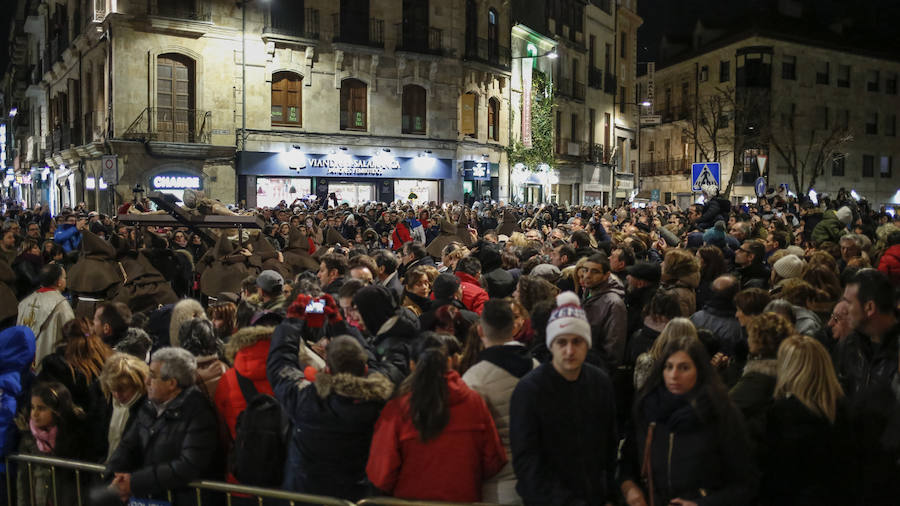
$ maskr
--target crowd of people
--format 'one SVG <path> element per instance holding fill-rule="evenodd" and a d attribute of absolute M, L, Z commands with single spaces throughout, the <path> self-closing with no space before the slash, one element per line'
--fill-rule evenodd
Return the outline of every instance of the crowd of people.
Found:
<path fill-rule="evenodd" d="M 0 246 L 0 437 L 4 454 L 22 453 L 101 463 L 107 473 L 88 484 L 40 466 L 7 468 L 18 504 L 71 505 L 75 493 L 90 489 L 91 503 L 117 504 L 135 498 L 191 505 L 202 499 L 187 483 L 204 478 L 347 499 L 386 495 L 407 499 L 537 505 L 890 505 L 900 497 L 900 319 L 900 220 L 842 192 L 815 203 L 771 191 L 753 204 L 735 205 L 709 185 L 700 202 L 685 209 L 669 204 L 598 206 L 374 202 L 356 206 L 303 200 L 262 209 L 238 210 L 192 193 L 184 202 L 197 213 L 254 214 L 265 224 L 260 230 L 130 226 L 122 215 L 152 212 L 149 202 L 135 201 L 109 216 L 77 206 L 52 217 L 46 208 L 23 209 L 7 201 Z"/>

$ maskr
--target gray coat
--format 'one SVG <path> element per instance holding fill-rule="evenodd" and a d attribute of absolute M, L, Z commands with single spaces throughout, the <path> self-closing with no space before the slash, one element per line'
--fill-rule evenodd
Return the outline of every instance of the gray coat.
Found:
<path fill-rule="evenodd" d="M 611 370 L 623 362 L 627 335 L 627 311 L 624 301 L 624 289 L 618 279 L 610 275 L 607 281 L 587 291 L 582 305 L 591 328 L 592 348 L 588 360 L 596 365 L 600 365 Z M 599 355 L 600 363 L 590 359 L 593 354 Z"/>

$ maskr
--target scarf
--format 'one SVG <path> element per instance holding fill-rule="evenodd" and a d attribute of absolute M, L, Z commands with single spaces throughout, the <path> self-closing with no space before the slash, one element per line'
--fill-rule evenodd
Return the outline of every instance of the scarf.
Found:
<path fill-rule="evenodd" d="M 405 297 L 407 297 L 415 304 L 420 308 L 423 313 L 427 312 L 431 309 L 432 305 L 432 301 L 427 297 L 423 297 L 409 291 L 405 290 L 404 293 Z"/>
<path fill-rule="evenodd" d="M 701 423 L 696 408 L 691 404 L 698 396 L 695 391 L 680 395 L 672 394 L 663 384 L 656 389 L 649 393 L 644 400 L 643 407 L 644 416 L 648 422 L 656 422 L 664 424 L 673 432 L 680 432 L 692 429 Z"/>
<path fill-rule="evenodd" d="M 29 425 L 30 431 L 36 442 L 39 451 L 43 453 L 52 453 L 56 445 L 56 440 L 58 432 L 58 426 L 53 426 L 48 429 L 41 429 L 35 425 L 34 420 L 30 420 Z"/>

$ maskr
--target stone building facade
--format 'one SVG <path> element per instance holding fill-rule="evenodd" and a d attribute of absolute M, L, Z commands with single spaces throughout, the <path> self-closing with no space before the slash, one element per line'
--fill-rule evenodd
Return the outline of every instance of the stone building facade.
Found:
<path fill-rule="evenodd" d="M 57 209 L 81 200 L 108 211 L 130 197 L 134 186 L 180 192 L 179 184 L 200 188 L 226 203 L 239 202 L 251 207 L 312 195 L 336 194 L 341 200 L 463 200 L 464 179 L 482 176 L 477 196 L 499 197 L 499 169 L 507 170 L 506 147 L 509 142 L 510 8 L 503 0 L 341 0 L 281 0 L 236 2 L 220 0 L 18 0 L 12 51 L 17 57 L 3 81 L 4 108 L 21 111 L 8 125 L 23 196 L 28 201 L 52 201 Z M 118 183 L 100 181 L 103 163 L 117 164 Z"/>
<path fill-rule="evenodd" d="M 738 32 L 710 30 L 698 23 L 691 41 L 665 40 L 662 57 L 669 59 L 651 75 L 640 77 L 641 96 L 647 99 L 648 87 L 653 80 L 653 109 L 644 113 L 660 115 L 661 124 L 642 127 L 639 178 L 642 195 L 657 194 L 660 201 L 676 200 L 681 206 L 693 201 L 697 194 L 691 191 L 691 162 L 720 161 L 722 190 L 732 182 L 731 197 L 736 202 L 755 197 L 754 182 L 762 175 L 770 188 L 786 184 L 790 192 L 806 194 L 811 187 L 817 193 L 836 194 L 840 188 L 852 189 L 876 206 L 900 206 L 900 176 L 892 161 L 900 156 L 900 145 L 897 141 L 897 116 L 900 106 L 897 90 L 900 61 L 894 58 L 791 34 L 754 29 Z M 812 178 L 815 166 L 821 169 Z"/>

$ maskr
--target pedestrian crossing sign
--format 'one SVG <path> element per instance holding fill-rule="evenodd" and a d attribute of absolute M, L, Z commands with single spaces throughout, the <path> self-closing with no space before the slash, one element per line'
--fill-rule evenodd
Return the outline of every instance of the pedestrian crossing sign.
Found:
<path fill-rule="evenodd" d="M 692 164 L 692 191 L 701 191 L 703 186 L 711 184 L 721 188 L 720 179 L 720 163 L 705 162 L 703 163 L 696 163 Z"/>

